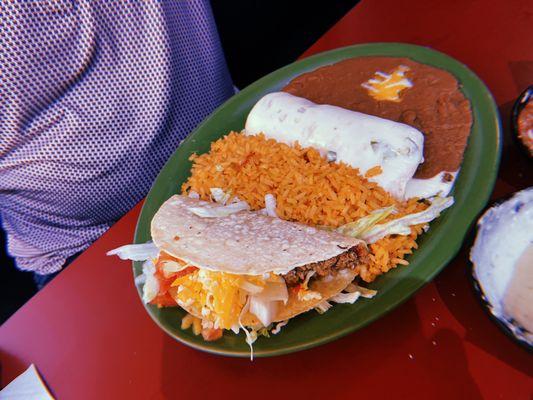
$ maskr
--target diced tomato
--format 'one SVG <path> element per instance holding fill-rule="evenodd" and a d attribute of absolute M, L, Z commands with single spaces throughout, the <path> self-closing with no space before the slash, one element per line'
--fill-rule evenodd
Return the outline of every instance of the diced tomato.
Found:
<path fill-rule="evenodd" d="M 173 274 L 173 278 L 175 279 L 186 275 L 194 272 L 199 268 L 192 266 L 190 266 L 180 271 Z"/>
<path fill-rule="evenodd" d="M 298 285 L 291 287 L 291 290 L 296 294 L 301 290 L 303 289 L 302 284 L 298 284 Z"/>
<path fill-rule="evenodd" d="M 159 283 L 159 294 L 162 294 L 167 293 L 171 286 L 171 285 L 175 278 L 171 277 L 173 276 L 165 277 L 165 276 L 162 271 L 159 263 L 157 264 L 156 265 L 156 270 L 155 274 L 154 274 Z"/>
<path fill-rule="evenodd" d="M 221 338 L 224 330 L 220 329 L 206 328 L 201 331 L 202 337 L 203 337 L 205 341 L 215 341 Z"/>
<path fill-rule="evenodd" d="M 169 307 L 176 306 L 177 304 L 170 294 L 170 293 L 167 292 L 163 294 L 158 294 L 150 303 L 158 306 L 159 307 Z"/>
<path fill-rule="evenodd" d="M 151 302 L 159 307 L 176 306 L 177 304 L 171 293 L 172 289 L 171 285 L 175 279 L 193 272 L 198 268 L 195 267 L 188 267 L 181 271 L 172 274 L 167 277 L 164 274 L 162 268 L 165 261 L 172 261 L 180 263 L 182 265 L 186 265 L 183 261 L 173 257 L 164 252 L 161 252 L 156 262 L 156 271 L 154 275 L 159 283 L 159 290 L 158 294 Z"/>

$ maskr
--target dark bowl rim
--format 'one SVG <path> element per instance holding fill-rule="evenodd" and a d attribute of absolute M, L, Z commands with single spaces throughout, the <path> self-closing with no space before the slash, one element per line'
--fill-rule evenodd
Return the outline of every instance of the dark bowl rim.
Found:
<path fill-rule="evenodd" d="M 505 323 L 492 313 L 492 307 L 486 297 L 481 285 L 476 277 L 474 265 L 469 256 L 470 272 L 470 281 L 477 298 L 484 311 L 489 317 L 500 329 L 500 330 L 516 344 L 528 351 L 533 353 L 533 345 L 521 338 L 517 337 L 511 329 Z M 475 225 L 472 229 L 470 252 L 473 247 L 479 232 L 479 223 L 481 219 L 491 209 L 501 205 L 514 197 L 518 193 L 528 188 L 525 188 L 498 198 L 490 203 L 480 214 Z"/>
<path fill-rule="evenodd" d="M 511 130 L 513 138 L 518 144 L 521 149 L 526 155 L 530 160 L 533 160 L 533 154 L 530 150 L 522 141 L 519 136 L 518 122 L 518 118 L 520 113 L 533 97 L 533 85 L 529 85 L 526 89 L 524 89 L 514 103 L 511 113 Z"/>

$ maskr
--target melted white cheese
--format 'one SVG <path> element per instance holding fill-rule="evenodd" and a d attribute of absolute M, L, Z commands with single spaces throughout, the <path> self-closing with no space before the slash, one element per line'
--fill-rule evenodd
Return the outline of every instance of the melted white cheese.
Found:
<path fill-rule="evenodd" d="M 369 179 L 375 182 L 397 198 L 403 199 L 406 185 L 423 159 L 423 146 L 424 138 L 421 132 L 407 125 L 329 105 L 318 105 L 308 100 L 282 92 L 277 92 L 266 95 L 258 101 L 249 114 L 246 122 L 245 133 L 251 135 L 262 133 L 267 137 L 291 145 L 297 141 L 302 147 L 315 147 L 324 157 L 330 152 L 334 152 L 336 162 L 343 162 L 359 169 L 362 176 L 372 167 L 381 166 L 382 173 Z"/>
<path fill-rule="evenodd" d="M 449 194 L 455 182 L 458 172 L 459 171 L 451 172 L 447 172 L 443 171 L 431 178 L 425 179 L 412 178 L 406 185 L 405 197 L 406 199 L 414 197 L 425 198 L 429 198 L 438 195 L 445 197 Z M 449 181 L 445 181 L 444 178 L 445 174 L 450 174 L 453 178 Z"/>

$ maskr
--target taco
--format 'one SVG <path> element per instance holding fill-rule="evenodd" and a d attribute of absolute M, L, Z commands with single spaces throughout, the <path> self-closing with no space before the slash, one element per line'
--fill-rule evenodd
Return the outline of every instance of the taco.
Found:
<path fill-rule="evenodd" d="M 185 196 L 175 195 L 163 204 L 152 220 L 151 231 L 154 244 L 164 256 L 155 262 L 167 277 L 173 279 L 169 291 L 176 303 L 196 317 L 202 319 L 202 326 L 214 329 L 230 329 L 237 332 L 244 326 L 256 330 L 270 326 L 273 322 L 284 321 L 310 309 L 344 290 L 355 278 L 354 268 L 367 261 L 367 247 L 363 241 L 334 232 L 319 229 L 269 216 L 264 211 L 249 211 L 245 202 L 223 205 L 202 201 Z"/>
<path fill-rule="evenodd" d="M 239 331 L 244 329 L 249 345 L 253 343 L 260 331 L 277 330 L 291 318 L 313 309 L 324 311 L 331 307 L 329 300 L 339 296 L 348 298 L 337 298 L 337 302 L 354 302 L 359 296 L 372 297 L 374 292 L 351 284 L 357 275 L 357 267 L 368 262 L 368 250 L 364 241 L 337 232 L 279 219 L 271 210 L 250 211 L 247 202 L 237 200 L 229 204 L 213 203 L 182 195 L 174 195 L 163 204 L 152 219 L 151 232 L 153 243 L 126 246 L 108 253 L 131 259 L 146 260 L 143 269 L 143 298 L 145 302 L 161 306 L 179 306 L 190 314 L 183 320 L 182 328 L 191 326 L 207 340 L 215 340 L 221 337 L 224 330 Z"/>

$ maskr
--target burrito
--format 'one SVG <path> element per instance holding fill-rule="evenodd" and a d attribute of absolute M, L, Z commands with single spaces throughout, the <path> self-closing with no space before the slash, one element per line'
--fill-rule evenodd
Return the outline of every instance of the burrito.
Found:
<path fill-rule="evenodd" d="M 423 158 L 424 135 L 416 129 L 408 125 L 330 105 L 318 105 L 308 100 L 283 92 L 275 92 L 265 96 L 256 103 L 247 117 L 244 133 L 251 135 L 262 133 L 267 137 L 291 145 L 297 142 L 304 147 L 314 147 L 331 161 L 342 162 L 359 169 L 361 175 L 366 175 L 369 180 L 375 182 L 395 197 L 401 200 L 404 198 L 407 183 L 413 176 Z"/>

